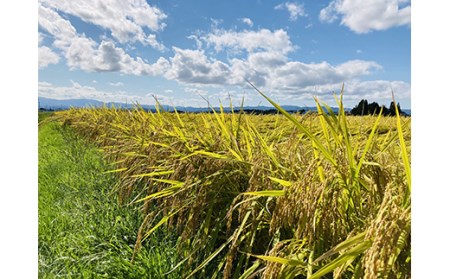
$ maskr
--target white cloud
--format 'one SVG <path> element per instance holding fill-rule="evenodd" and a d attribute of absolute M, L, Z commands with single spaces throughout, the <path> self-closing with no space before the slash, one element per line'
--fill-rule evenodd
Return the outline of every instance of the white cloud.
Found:
<path fill-rule="evenodd" d="M 60 61 L 60 56 L 55 52 L 53 50 L 46 46 L 41 46 L 44 40 L 45 36 L 45 35 L 39 32 L 38 35 L 38 47 L 39 45 L 38 52 L 38 66 L 40 69 L 46 67 L 50 64 L 56 64 Z"/>
<path fill-rule="evenodd" d="M 250 27 L 254 26 L 253 25 L 253 21 L 249 18 L 242 18 L 239 20 L 246 24 Z"/>
<path fill-rule="evenodd" d="M 253 53 L 248 56 L 248 61 L 251 67 L 254 67 L 260 69 L 264 69 L 268 72 L 272 69 L 274 69 L 283 65 L 287 63 L 287 58 L 286 56 L 279 53 L 273 52 L 260 52 L 258 53 Z"/>
<path fill-rule="evenodd" d="M 268 73 L 267 84 L 270 88 L 277 89 L 294 88 L 303 88 L 309 86 L 328 84 L 338 83 L 350 80 L 365 75 L 369 74 L 372 70 L 381 68 L 381 66 L 374 62 L 370 61 L 352 60 L 336 66 L 333 66 L 326 62 L 316 63 L 289 62 L 279 67 L 274 69 Z"/>
<path fill-rule="evenodd" d="M 327 23 L 331 23 L 337 20 L 338 18 L 337 11 L 337 5 L 336 1 L 332 1 L 329 5 L 321 10 L 319 14 L 319 20 L 322 22 Z"/>
<path fill-rule="evenodd" d="M 113 93 L 104 91 L 100 91 L 95 88 L 91 86 L 83 86 L 76 82 L 71 81 L 71 86 L 56 86 L 50 83 L 46 82 L 39 82 L 38 87 L 38 93 L 39 97 L 43 97 L 61 100 L 66 99 L 93 99 L 107 102 L 117 100 L 118 95 Z"/>
<path fill-rule="evenodd" d="M 157 31 L 161 30 L 166 26 L 163 22 L 168 16 L 159 9 L 150 5 L 144 0 L 125 1 L 115 0 L 87 0 L 69 1 L 47 0 L 40 0 L 41 6 L 48 8 L 52 8 L 78 17 L 85 22 L 94 24 L 111 31 L 111 36 L 121 43 L 132 42 L 138 41 L 145 45 L 149 45 L 162 51 L 165 47 L 157 41 L 154 34 L 147 34 L 143 28 L 147 28 L 153 31 Z"/>
<path fill-rule="evenodd" d="M 209 92 L 207 90 L 201 89 L 194 87 L 187 87 L 183 89 L 187 93 L 191 93 L 189 94 L 200 96 L 207 97 Z"/>
<path fill-rule="evenodd" d="M 376 102 L 382 105 L 382 104 L 389 105 L 390 101 L 392 100 L 391 89 L 393 90 L 397 101 L 400 101 L 402 106 L 406 107 L 410 106 L 409 102 L 411 94 L 411 84 L 401 81 L 391 81 L 381 80 L 363 81 L 355 79 L 344 83 L 344 107 L 352 107 L 358 103 L 361 99 L 366 99 L 370 102 Z M 298 103 L 302 101 L 311 103 L 315 95 L 322 101 L 333 106 L 336 104 L 332 93 L 339 94 L 342 88 L 343 82 L 338 82 L 336 83 L 314 85 L 298 88 L 287 88 L 283 90 L 274 90 L 274 96 L 282 102 L 285 101 L 295 101 Z"/>
<path fill-rule="evenodd" d="M 195 84 L 226 84 L 227 77 L 230 73 L 229 67 L 225 63 L 216 60 L 214 61 L 210 60 L 205 54 L 203 50 L 197 50 L 181 49 L 173 46 L 174 56 L 170 58 L 170 69 L 163 75 L 168 79 L 178 80 L 179 82 Z"/>
<path fill-rule="evenodd" d="M 58 54 L 57 54 L 49 48 L 45 46 L 41 46 L 43 47 L 39 47 L 38 52 L 38 62 L 39 68 L 44 68 L 48 66 L 50 64 L 56 64 L 58 63 L 60 58 Z"/>
<path fill-rule="evenodd" d="M 287 32 L 281 29 L 273 31 L 267 29 L 263 29 L 256 31 L 250 31 L 246 30 L 241 32 L 222 30 L 224 29 L 216 29 L 212 32 L 201 38 L 206 42 L 208 46 L 213 45 L 216 51 L 219 52 L 225 49 L 229 49 L 233 51 L 240 51 L 245 50 L 248 52 L 262 51 L 260 50 L 279 52 L 285 54 L 294 50 L 294 48 Z"/>
<path fill-rule="evenodd" d="M 337 66 L 335 69 L 338 74 L 343 77 L 352 77 L 364 75 L 368 75 L 370 74 L 372 70 L 380 70 L 382 69 L 381 65 L 380 65 L 373 61 L 357 60 L 351 60 Z"/>
<path fill-rule="evenodd" d="M 334 0 L 325 8 L 320 11 L 319 19 L 323 22 L 331 23 L 341 17 L 341 24 L 346 26 L 356 33 L 366 33 L 375 30 L 385 30 L 395 26 L 410 25 L 411 21 L 411 6 L 406 4 L 410 4 L 410 1 L 400 0 Z"/>
<path fill-rule="evenodd" d="M 332 65 L 326 62 L 316 63 L 305 63 L 298 61 L 289 61 L 288 57 L 282 52 L 272 51 L 250 52 L 246 58 L 234 58 L 224 62 L 210 58 L 206 55 L 204 50 L 198 50 L 182 49 L 173 47 L 175 54 L 170 60 L 170 65 L 164 77 L 170 80 L 175 80 L 184 84 L 199 85 L 222 86 L 226 85 L 237 86 L 245 86 L 248 79 L 257 86 L 263 86 L 270 90 L 298 90 L 309 86 L 340 83 L 352 80 L 370 74 L 374 71 L 381 69 L 382 67 L 374 61 L 356 60 L 351 60 L 338 65 Z"/>
<path fill-rule="evenodd" d="M 124 86 L 124 83 L 120 82 L 115 82 L 117 83 L 110 82 L 109 85 L 116 87 Z"/>
<path fill-rule="evenodd" d="M 191 39 L 195 41 L 197 49 L 202 49 L 202 44 L 203 46 L 202 42 L 197 35 L 191 35 L 186 37 L 189 39 Z"/>
<path fill-rule="evenodd" d="M 320 96 L 322 100 L 334 105 L 333 91 L 338 93 L 345 82 L 345 99 L 350 106 L 364 98 L 382 103 L 389 102 L 391 86 L 399 100 L 407 101 L 410 97 L 410 84 L 402 81 L 388 81 L 382 80 L 370 81 L 362 81 L 358 79 L 383 68 L 374 61 L 352 60 L 336 65 L 332 65 L 326 62 L 314 63 L 305 63 L 298 61 L 289 61 L 284 54 L 268 51 L 264 52 L 250 53 L 246 59 L 233 58 L 227 63 L 222 62 L 208 58 L 202 50 L 184 50 L 175 48 L 176 55 L 171 60 L 171 68 L 165 77 L 189 85 L 193 85 L 197 87 L 187 87 L 185 91 L 196 96 L 202 96 L 211 101 L 224 100 L 227 96 L 226 91 L 217 94 L 203 89 L 207 86 L 238 86 L 246 89 L 246 79 L 250 81 L 260 89 L 272 96 L 277 101 L 284 103 L 294 101 L 298 102 L 303 101 L 310 104 L 314 96 Z M 234 94 L 239 96 L 238 100 L 244 95 Z M 406 108 L 410 104 L 406 103 Z"/>
<path fill-rule="evenodd" d="M 153 64 L 146 63 L 139 57 L 133 58 L 125 52 L 122 48 L 116 47 L 113 41 L 102 40 L 100 44 L 90 38 L 80 35 L 68 20 L 62 18 L 55 10 L 39 5 L 39 25 L 54 38 L 53 45 L 63 51 L 65 58 L 70 69 L 79 69 L 90 72 L 118 72 L 126 74 L 139 75 L 162 75 L 166 70 L 169 65 L 167 60 L 161 57 Z"/>
<path fill-rule="evenodd" d="M 307 15 L 304 8 L 304 5 L 302 4 L 297 3 L 293 2 L 286 2 L 275 6 L 276 11 L 277 10 L 284 10 L 284 9 L 288 11 L 290 16 L 289 15 L 289 20 L 294 21 L 296 21 L 300 15 L 300 17 L 306 17 Z"/>
<path fill-rule="evenodd" d="M 53 44 L 57 47 L 61 49 L 66 49 L 70 46 L 72 38 L 77 37 L 77 33 L 76 30 L 68 20 L 62 18 L 57 12 L 50 8 L 40 5 L 38 10 L 39 14 L 38 20 L 39 26 L 53 36 L 55 40 Z"/>
<path fill-rule="evenodd" d="M 211 22 L 211 26 L 213 29 L 217 29 L 219 25 L 223 23 L 223 19 L 220 19 L 210 18 Z"/>
<path fill-rule="evenodd" d="M 99 90 L 92 86 L 81 85 L 77 82 L 71 80 L 71 86 L 57 86 L 52 84 L 48 82 L 39 82 L 38 87 L 38 96 L 60 100 L 71 99 L 91 99 L 100 101 L 105 102 L 129 102 L 127 103 L 137 102 L 140 104 L 155 104 L 153 97 L 141 96 L 137 95 L 124 91 L 115 92 L 105 91 Z"/>
<path fill-rule="evenodd" d="M 45 35 L 40 32 L 38 34 L 38 45 L 41 45 L 43 43 L 45 36 Z"/>

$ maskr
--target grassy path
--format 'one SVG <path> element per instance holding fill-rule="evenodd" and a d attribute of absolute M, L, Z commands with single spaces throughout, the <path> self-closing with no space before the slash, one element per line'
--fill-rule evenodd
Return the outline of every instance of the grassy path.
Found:
<path fill-rule="evenodd" d="M 108 167 L 97 150 L 56 123 L 48 123 L 39 127 L 39 238 L 39 278 L 180 278 L 176 273 L 164 276 L 176 263 L 175 248 L 175 241 L 165 234 L 163 230 L 156 234 L 154 238 L 147 241 L 135 260 L 135 264 L 130 264 L 136 237 L 136 232 L 142 221 L 142 217 L 137 210 L 127 207 L 120 207 L 114 195 L 108 192 L 115 183 L 113 176 L 102 174 Z"/>

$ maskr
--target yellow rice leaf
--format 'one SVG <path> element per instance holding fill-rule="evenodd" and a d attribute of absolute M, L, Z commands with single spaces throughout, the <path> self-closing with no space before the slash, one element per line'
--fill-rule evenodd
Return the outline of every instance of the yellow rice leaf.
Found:
<path fill-rule="evenodd" d="M 230 148 L 229 147 L 229 151 L 236 157 L 238 161 L 244 161 L 241 155 L 237 153 L 237 152 Z"/>
<path fill-rule="evenodd" d="M 281 179 L 269 176 L 268 177 L 269 179 L 273 181 L 278 183 L 283 186 L 288 187 L 292 186 L 292 183 L 288 181 Z"/>
<path fill-rule="evenodd" d="M 129 168 L 119 168 L 121 169 L 112 170 L 104 172 L 104 174 L 111 173 L 121 172 L 126 170 Z"/>
<path fill-rule="evenodd" d="M 263 196 L 269 197 L 284 196 L 285 192 L 284 190 L 266 190 L 262 191 L 247 192 L 241 193 L 245 195 Z"/>
<path fill-rule="evenodd" d="M 149 195 L 134 202 L 136 203 L 140 202 L 153 198 L 160 198 L 168 196 L 173 194 L 174 192 L 174 190 L 162 190 L 164 191 L 157 192 Z"/>
<path fill-rule="evenodd" d="M 228 159 L 228 157 L 224 155 L 219 154 L 211 152 L 203 151 L 199 150 L 201 151 L 196 151 L 195 153 L 203 155 L 214 158 L 221 159 Z"/>
<path fill-rule="evenodd" d="M 185 183 L 184 182 L 176 181 L 176 180 L 160 179 L 152 179 L 152 181 L 162 182 L 165 183 L 170 184 L 176 186 L 181 186 Z"/>
<path fill-rule="evenodd" d="M 228 159 L 230 158 L 224 155 L 211 152 L 205 151 L 199 150 L 201 151 L 196 151 L 191 154 L 188 155 L 180 159 L 180 160 L 184 160 L 190 157 L 200 154 L 200 155 L 204 155 L 212 158 L 219 159 Z"/>
<path fill-rule="evenodd" d="M 130 176 L 132 177 L 149 177 L 160 176 L 174 173 L 174 171 L 172 170 L 168 171 L 165 171 L 155 172 L 140 174 Z"/>

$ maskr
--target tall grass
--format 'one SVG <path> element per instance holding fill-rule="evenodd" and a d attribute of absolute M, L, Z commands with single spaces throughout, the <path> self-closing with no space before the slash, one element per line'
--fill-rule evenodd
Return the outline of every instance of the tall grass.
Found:
<path fill-rule="evenodd" d="M 184 277 L 207 278 L 318 278 L 322 276 L 338 278 L 401 278 L 410 277 L 410 129 L 410 119 L 398 116 L 394 118 L 377 115 L 361 117 L 346 116 L 341 97 L 336 99 L 339 109 L 337 114 L 327 105 L 317 101 L 318 114 L 290 115 L 261 92 L 279 111 L 280 115 L 268 116 L 250 115 L 235 111 L 226 115 L 222 108 L 209 114 L 181 114 L 164 112 L 148 113 L 137 107 L 132 112 L 113 109 L 75 109 L 57 113 L 57 118 L 99 145 L 112 165 L 120 182 L 114 186 L 121 204 L 138 204 L 145 217 L 137 234 L 135 256 L 142 252 L 140 245 L 163 226 L 179 235 L 179 252 L 183 259 L 175 268 L 183 271 Z"/>
<path fill-rule="evenodd" d="M 164 273 L 170 271 L 177 259 L 173 236 L 162 230 L 148 241 L 132 265 L 130 261 L 133 254 L 133 248 L 136 241 L 136 232 L 144 217 L 131 207 L 119 206 L 109 188 L 115 181 L 111 175 L 102 174 L 108 167 L 94 147 L 67 130 L 54 123 L 45 123 L 45 119 L 39 129 L 39 235 L 38 239 L 39 251 L 39 278 L 158 278 L 179 278 L 179 272 L 175 272 L 166 277 Z"/>

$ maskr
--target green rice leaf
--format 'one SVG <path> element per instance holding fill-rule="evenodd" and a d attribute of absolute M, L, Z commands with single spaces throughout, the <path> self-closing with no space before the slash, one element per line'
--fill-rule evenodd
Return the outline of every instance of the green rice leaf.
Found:
<path fill-rule="evenodd" d="M 255 255 L 251 255 L 262 260 L 272 262 L 278 263 L 286 265 L 297 266 L 306 267 L 306 264 L 303 262 L 298 260 L 286 258 L 279 257 L 273 256 Z"/>
<path fill-rule="evenodd" d="M 247 81 L 252 87 L 268 101 L 280 112 L 286 117 L 306 135 L 313 142 L 314 142 L 317 147 L 333 166 L 338 166 L 337 162 L 333 157 L 329 151 L 325 148 L 315 135 L 314 135 L 296 119 L 279 105 L 273 101 L 267 96 L 259 90 L 251 83 Z"/>
<path fill-rule="evenodd" d="M 364 241 L 355 247 L 345 252 L 337 258 L 326 265 L 317 271 L 311 276 L 310 275 L 309 279 L 317 279 L 333 271 L 343 265 L 348 264 L 351 262 L 362 253 L 370 247 L 371 243 L 368 241 Z"/>

